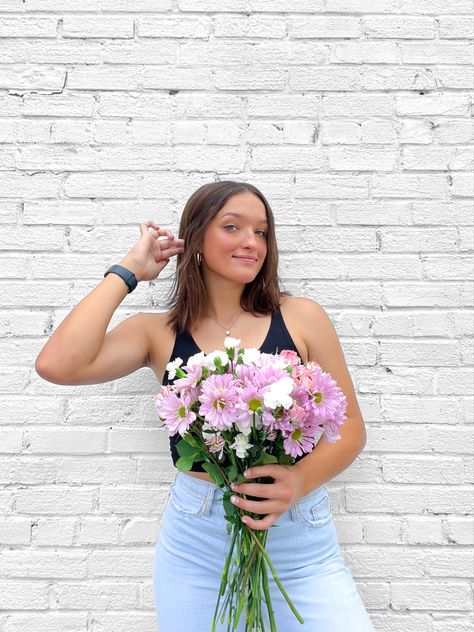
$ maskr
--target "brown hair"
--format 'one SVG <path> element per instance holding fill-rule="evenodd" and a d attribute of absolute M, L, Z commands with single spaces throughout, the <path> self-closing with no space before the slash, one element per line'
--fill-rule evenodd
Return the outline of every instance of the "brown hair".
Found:
<path fill-rule="evenodd" d="M 268 202 L 262 193 L 254 186 L 248 183 L 227 180 L 205 184 L 195 191 L 187 201 L 181 218 L 178 237 L 184 240 L 185 250 L 177 255 L 176 270 L 172 286 L 167 299 L 170 310 L 167 321 L 176 333 L 193 327 L 204 314 L 207 292 L 200 266 L 198 265 L 196 255 L 200 250 L 206 230 L 219 211 L 229 198 L 238 193 L 248 191 L 258 196 L 265 206 L 268 226 L 267 235 L 267 253 L 261 269 L 253 281 L 245 285 L 240 301 L 241 308 L 254 314 L 259 313 L 265 314 L 277 312 L 280 302 L 280 297 L 289 293 L 280 291 L 277 271 L 278 263 L 278 254 L 273 213 Z"/>

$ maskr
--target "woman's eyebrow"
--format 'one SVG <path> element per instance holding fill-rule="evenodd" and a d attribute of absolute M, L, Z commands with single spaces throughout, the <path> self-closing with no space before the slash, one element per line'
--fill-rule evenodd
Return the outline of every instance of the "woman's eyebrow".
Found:
<path fill-rule="evenodd" d="M 221 220 L 222 219 L 227 216 L 233 216 L 238 218 L 242 218 L 243 217 L 242 214 L 238 213 L 239 212 L 228 211 L 221 216 Z M 267 224 L 267 220 L 266 218 L 264 219 L 258 220 L 258 223 L 263 223 Z"/>

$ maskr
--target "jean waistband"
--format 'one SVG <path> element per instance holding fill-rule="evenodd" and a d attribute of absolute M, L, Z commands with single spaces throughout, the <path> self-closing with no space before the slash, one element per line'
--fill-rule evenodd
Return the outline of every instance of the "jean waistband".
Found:
<path fill-rule="evenodd" d="M 188 475 L 178 470 L 174 480 L 173 485 L 177 485 L 196 496 L 211 502 L 215 496 L 222 499 L 224 491 L 215 484 L 215 483 L 207 481 L 198 477 Z"/>
<path fill-rule="evenodd" d="M 189 475 L 177 470 L 173 485 L 176 484 L 194 495 L 210 502 L 214 499 L 222 499 L 224 492 L 224 490 L 212 482 L 209 482 L 201 478 Z M 314 489 L 298 501 L 302 503 L 308 500 L 315 500 L 328 494 L 328 491 L 326 485 L 322 485 Z"/>

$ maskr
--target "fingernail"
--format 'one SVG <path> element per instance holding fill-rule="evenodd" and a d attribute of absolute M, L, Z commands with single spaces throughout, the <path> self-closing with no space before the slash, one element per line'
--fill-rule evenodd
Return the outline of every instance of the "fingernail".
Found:
<path fill-rule="evenodd" d="M 235 483 L 231 483 L 231 489 L 235 491 L 236 490 L 236 486 Z"/>
<path fill-rule="evenodd" d="M 236 497 L 234 496 L 233 495 L 230 499 L 233 504 L 237 504 L 238 501 Z"/>

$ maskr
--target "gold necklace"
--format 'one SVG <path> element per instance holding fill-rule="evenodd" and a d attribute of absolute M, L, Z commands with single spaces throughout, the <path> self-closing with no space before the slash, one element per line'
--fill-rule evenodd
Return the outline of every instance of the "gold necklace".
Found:
<path fill-rule="evenodd" d="M 224 329 L 227 336 L 229 336 L 231 332 L 231 328 L 233 327 L 235 323 L 240 317 L 244 312 L 244 310 L 242 310 L 237 317 L 229 327 L 227 328 L 220 324 L 216 319 L 211 316 L 209 317 L 213 320 L 222 328 Z"/>

